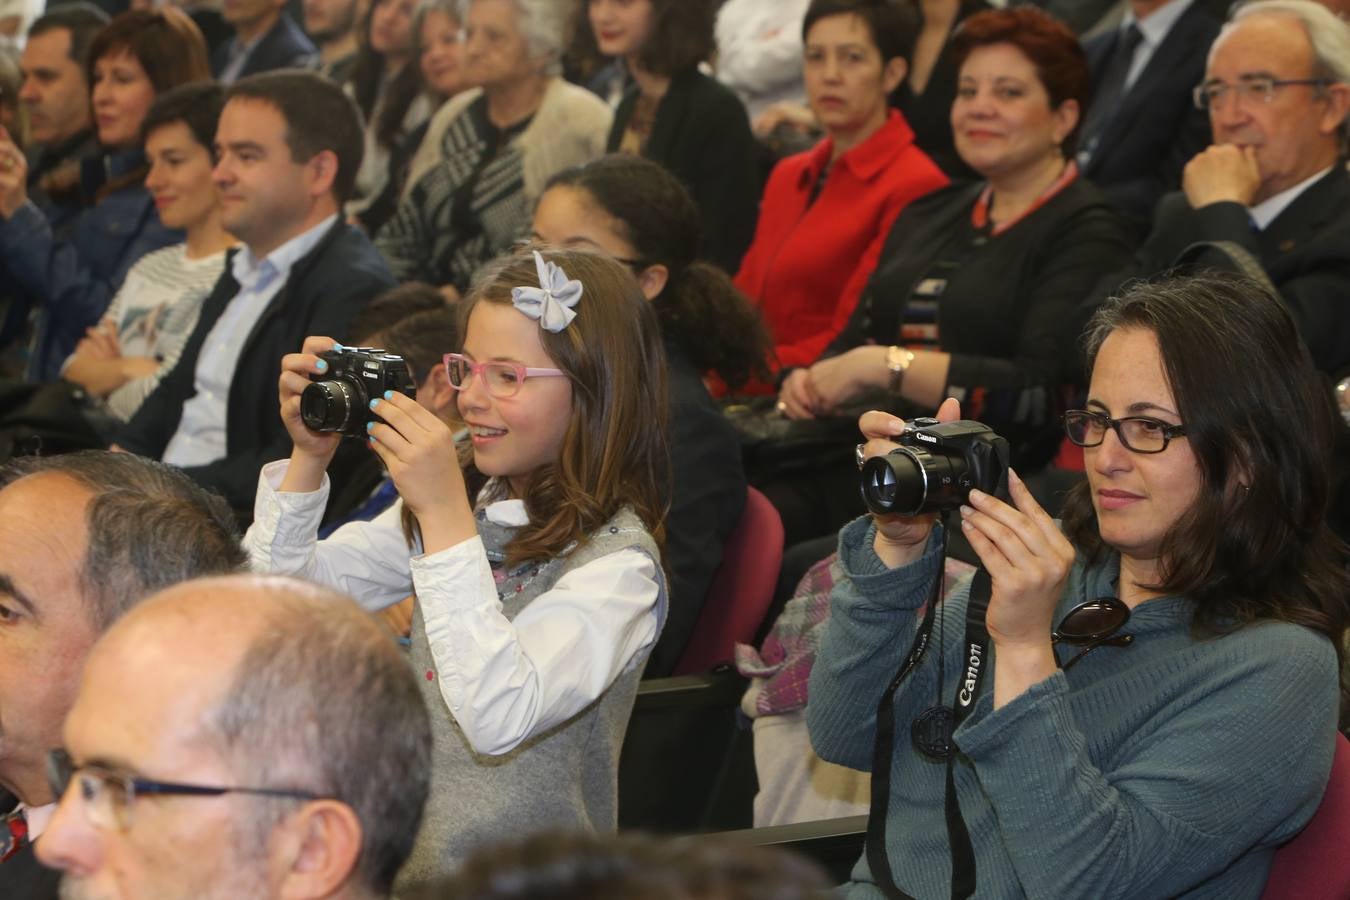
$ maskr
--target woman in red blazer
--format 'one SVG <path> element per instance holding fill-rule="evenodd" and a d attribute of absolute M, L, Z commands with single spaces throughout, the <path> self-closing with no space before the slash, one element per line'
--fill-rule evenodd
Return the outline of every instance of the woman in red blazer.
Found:
<path fill-rule="evenodd" d="M 827 135 L 813 150 L 783 160 L 773 171 L 763 197 L 756 235 L 735 279 L 736 285 L 759 304 L 774 339 L 778 367 L 809 366 L 844 327 L 880 254 L 881 245 L 895 218 L 910 201 L 946 185 L 949 181 L 933 161 L 915 145 L 913 133 L 900 113 L 888 108 L 887 97 L 907 75 L 906 49 L 912 46 L 916 23 L 911 10 L 879 0 L 813 0 L 803 20 L 804 76 L 810 106 Z M 760 385 L 757 392 L 771 393 L 770 385 Z"/>

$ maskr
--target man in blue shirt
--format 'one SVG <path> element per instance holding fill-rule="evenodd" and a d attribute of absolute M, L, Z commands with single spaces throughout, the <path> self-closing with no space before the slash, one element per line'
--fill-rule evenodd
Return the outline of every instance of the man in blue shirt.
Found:
<path fill-rule="evenodd" d="M 290 443 L 277 412 L 276 391 L 281 356 L 297 350 L 307 335 L 326 335 L 344 341 L 349 318 L 394 281 L 383 261 L 362 232 L 344 222 L 339 212 L 352 187 L 362 154 L 362 134 L 356 106 L 336 85 L 311 72 L 285 71 L 250 77 L 230 88 L 217 132 L 216 184 L 221 194 L 223 226 L 243 242 L 205 303 L 199 321 L 178 362 L 117 439 L 121 448 L 179 465 L 201 484 L 221 492 L 246 519 L 262 463 L 287 455 Z"/>

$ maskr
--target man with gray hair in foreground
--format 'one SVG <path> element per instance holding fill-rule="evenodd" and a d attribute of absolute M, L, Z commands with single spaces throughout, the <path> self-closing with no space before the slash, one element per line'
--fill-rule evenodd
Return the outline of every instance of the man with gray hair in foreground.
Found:
<path fill-rule="evenodd" d="M 240 571 L 245 563 L 233 517 L 225 503 L 170 467 L 131 455 L 94 451 L 42 458 L 20 458 L 0 468 L 0 818 L 0 895 L 35 900 L 56 897 L 56 874 L 41 867 L 33 855 L 33 842 L 40 843 L 55 801 L 45 776 L 47 752 L 60 744 L 61 725 L 71 705 L 84 659 L 96 639 L 117 617 L 142 598 L 169 585 L 195 577 Z"/>
<path fill-rule="evenodd" d="M 356 900 L 385 897 L 416 836 L 428 785 L 430 730 L 423 702 L 406 661 L 381 627 L 346 597 L 295 579 L 243 575 L 188 581 L 146 600 L 114 625 L 92 650 L 65 730 L 65 749 L 51 754 L 50 772 L 61 802 L 37 853 L 46 864 L 64 871 L 62 895 L 66 900 L 265 898 Z"/>

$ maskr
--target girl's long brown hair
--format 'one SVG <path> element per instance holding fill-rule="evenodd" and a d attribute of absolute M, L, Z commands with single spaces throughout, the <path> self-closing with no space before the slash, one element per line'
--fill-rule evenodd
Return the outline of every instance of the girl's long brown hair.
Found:
<path fill-rule="evenodd" d="M 572 385 L 572 407 L 557 414 L 570 416 L 557 462 L 532 474 L 523 498 L 530 519 L 507 548 L 507 564 L 555 558 L 580 544 L 624 507 L 630 506 L 659 544 L 663 543 L 671 477 L 667 434 L 666 362 L 657 318 L 628 268 L 606 256 L 577 250 L 546 250 L 542 255 L 584 286 L 573 322 L 558 334 L 540 329 L 543 346 L 555 365 L 566 373 Z M 510 304 L 512 287 L 539 285 L 534 257 L 526 251 L 497 261 L 482 274 L 461 308 L 461 341 L 474 308 L 481 303 Z"/>

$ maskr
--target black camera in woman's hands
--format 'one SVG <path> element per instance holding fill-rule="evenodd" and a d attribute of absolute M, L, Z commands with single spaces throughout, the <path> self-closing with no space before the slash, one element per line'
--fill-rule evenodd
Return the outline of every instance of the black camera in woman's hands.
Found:
<path fill-rule="evenodd" d="M 306 387 L 301 396 L 301 417 L 306 427 L 318 432 L 340 432 L 344 437 L 367 438 L 367 422 L 381 420 L 369 408 L 370 400 L 382 397 L 386 391 L 396 391 L 414 399 L 416 393 L 415 383 L 403 357 L 370 347 L 342 347 L 319 355 L 329 365 L 323 375 L 311 376 L 314 383 Z"/>
<path fill-rule="evenodd" d="M 861 469 L 861 494 L 868 509 L 875 514 L 912 516 L 956 508 L 966 502 L 970 490 L 975 489 L 1006 499 L 1009 462 L 1009 443 L 981 422 L 965 420 L 942 423 L 932 418 L 917 418 L 910 422 L 896 440 L 900 446 L 886 454 L 868 459 Z"/>

